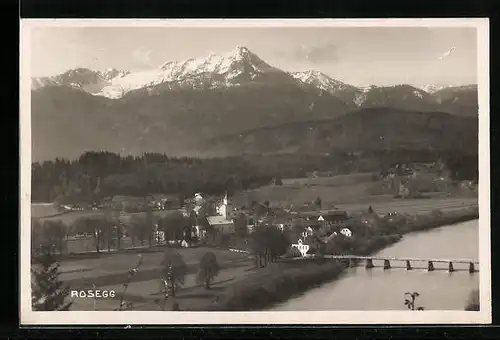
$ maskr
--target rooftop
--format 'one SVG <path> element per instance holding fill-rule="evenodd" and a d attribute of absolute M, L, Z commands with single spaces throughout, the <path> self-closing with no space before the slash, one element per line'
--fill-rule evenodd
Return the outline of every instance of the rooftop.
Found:
<path fill-rule="evenodd" d="M 233 220 L 229 220 L 224 217 L 225 216 L 221 216 L 215 215 L 217 216 L 208 216 L 207 219 L 210 225 L 224 224 L 228 224 L 233 223 Z"/>

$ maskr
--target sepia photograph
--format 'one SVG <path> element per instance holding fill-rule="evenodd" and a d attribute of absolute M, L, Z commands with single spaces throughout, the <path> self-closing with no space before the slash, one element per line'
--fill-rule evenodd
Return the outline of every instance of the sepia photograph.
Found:
<path fill-rule="evenodd" d="M 22 324 L 209 324 L 487 323 L 491 322 L 488 19 L 473 19 L 135 20 L 21 20 L 20 72 L 21 162 L 20 308 Z"/>

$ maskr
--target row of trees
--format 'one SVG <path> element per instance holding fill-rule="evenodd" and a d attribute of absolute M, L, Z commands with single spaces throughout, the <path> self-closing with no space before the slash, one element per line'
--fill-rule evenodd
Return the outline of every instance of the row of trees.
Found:
<path fill-rule="evenodd" d="M 109 152 L 87 152 L 78 159 L 73 161 L 62 159 L 32 164 L 32 200 L 36 201 L 68 203 L 88 202 L 115 195 L 125 195 L 144 196 L 151 193 L 170 193 L 190 196 L 196 191 L 217 195 L 262 185 L 271 182 L 273 176 L 260 173 L 256 167 L 241 158 L 232 157 L 207 159 L 187 158 L 171 158 L 165 155 L 155 154 L 145 154 L 139 157 L 122 157 L 117 154 Z"/>
<path fill-rule="evenodd" d="M 211 236 L 214 232 L 205 217 L 197 218 L 197 216 L 185 217 L 179 211 L 160 218 L 154 217 L 153 212 L 150 210 L 143 213 L 133 215 L 125 224 L 121 220 L 119 211 L 108 212 L 103 216 L 95 216 L 81 217 L 68 226 L 60 220 L 32 220 L 31 233 L 32 249 L 36 250 L 43 246 L 51 246 L 54 252 L 61 254 L 68 252 L 67 245 L 68 236 L 80 235 L 84 237 L 92 237 L 96 252 L 100 252 L 106 245 L 108 249 L 121 249 L 126 236 L 134 247 L 138 241 L 143 246 L 147 241 L 150 246 L 158 243 L 158 239 L 154 239 L 158 232 L 163 232 L 166 241 L 184 239 L 189 242 L 193 241 L 192 237 L 193 225 L 199 225 Z"/>

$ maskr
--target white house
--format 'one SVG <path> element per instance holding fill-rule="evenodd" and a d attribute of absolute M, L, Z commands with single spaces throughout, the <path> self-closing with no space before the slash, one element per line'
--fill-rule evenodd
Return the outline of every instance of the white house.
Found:
<path fill-rule="evenodd" d="M 351 237 L 352 236 L 352 232 L 351 230 L 347 228 L 344 228 L 339 232 L 343 235 L 347 237 Z"/>
<path fill-rule="evenodd" d="M 307 253 L 310 247 L 309 245 L 303 243 L 302 239 L 299 239 L 297 243 L 298 244 L 293 244 L 290 246 L 297 248 L 303 257 L 304 256 L 307 254 Z"/>
<path fill-rule="evenodd" d="M 162 231 L 155 231 L 153 234 L 154 239 L 159 243 L 161 244 L 165 243 L 165 233 Z"/>

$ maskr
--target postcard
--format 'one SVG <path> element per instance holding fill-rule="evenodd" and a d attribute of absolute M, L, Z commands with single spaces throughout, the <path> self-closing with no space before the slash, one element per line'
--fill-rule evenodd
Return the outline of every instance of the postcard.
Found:
<path fill-rule="evenodd" d="M 20 316 L 22 325 L 149 324 L 486 324 L 491 322 L 490 207 L 489 198 L 489 19 L 421 19 L 304 19 L 187 20 L 21 19 L 20 66 L 21 167 Z"/>

